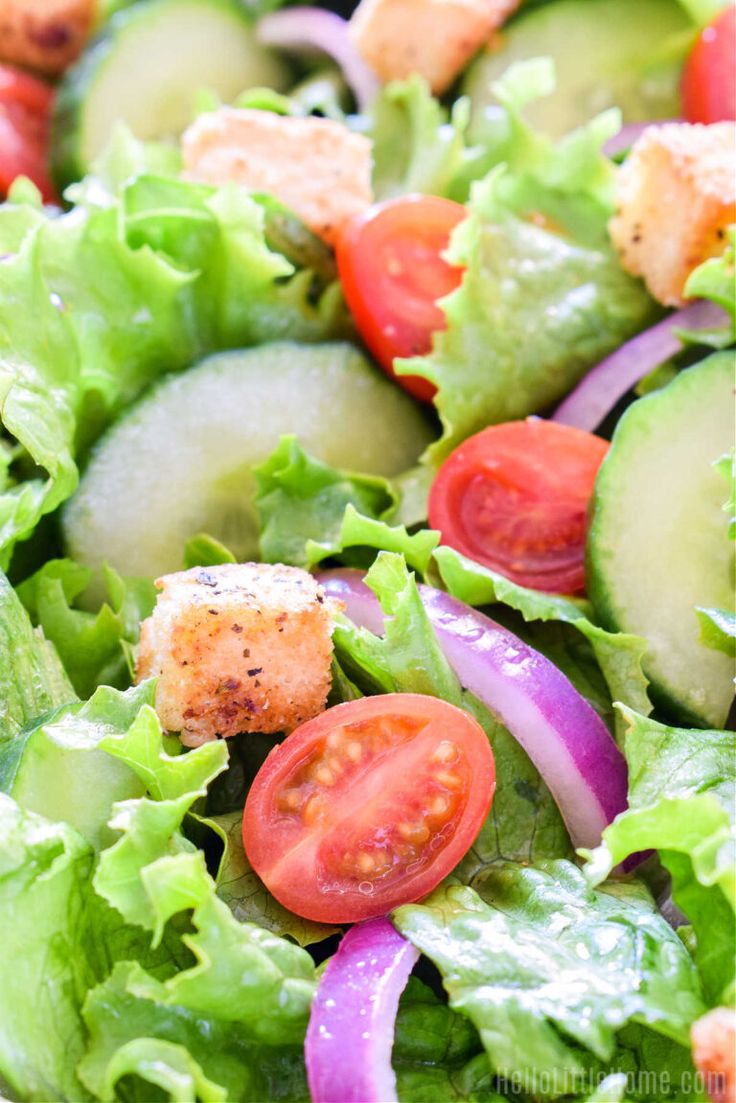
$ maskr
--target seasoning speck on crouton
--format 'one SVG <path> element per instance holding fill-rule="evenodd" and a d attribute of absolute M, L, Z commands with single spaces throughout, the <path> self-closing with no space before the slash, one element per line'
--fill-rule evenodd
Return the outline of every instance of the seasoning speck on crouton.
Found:
<path fill-rule="evenodd" d="M 331 682 L 332 632 L 334 615 L 341 605 L 324 597 L 321 586 L 305 571 L 289 566 L 247 563 L 193 569 L 165 576 L 156 582 L 161 591 L 153 615 L 142 624 L 137 681 L 157 675 L 156 710 L 165 729 L 181 732 L 182 741 L 190 746 L 218 737 L 251 731 L 268 732 L 289 731 L 323 711 Z"/>
<path fill-rule="evenodd" d="M 403 79 L 416 72 L 426 79 L 435 94 L 445 91 L 473 55 L 518 6 L 520 0 L 362 0 L 350 21 L 349 32 L 356 49 L 383 82 Z"/>
<path fill-rule="evenodd" d="M 252 191 L 270 194 L 296 213 L 311 230 L 330 244 L 335 243 L 344 224 L 372 203 L 371 171 L 372 167 L 371 141 L 351 132 L 341 123 L 321 118 L 283 117 L 267 111 L 251 109 L 220 108 L 216 111 L 202 114 L 187 130 L 182 139 L 182 152 L 186 177 L 192 181 L 217 185 L 232 181 Z"/>
<path fill-rule="evenodd" d="M 726 227 L 736 219 L 736 126 L 728 121 L 710 125 L 675 123 L 649 127 L 638 140 L 620 171 L 616 193 L 616 214 L 609 224 L 610 235 L 625 269 L 643 279 L 652 295 L 666 306 L 680 306 L 684 303 L 683 289 L 689 275 L 703 261 L 724 251 L 726 244 Z"/>
<path fill-rule="evenodd" d="M 704 1079 L 706 1091 L 713 1103 L 733 1103 L 736 1098 L 736 1012 L 726 1007 L 719 1007 L 710 1011 L 694 1023 L 691 1029 L 691 1036 L 694 1063 Z"/>
<path fill-rule="evenodd" d="M 0 61 L 26 66 L 51 74 L 62 72 L 79 55 L 90 33 L 97 9 L 97 0 L 0 0 Z"/>

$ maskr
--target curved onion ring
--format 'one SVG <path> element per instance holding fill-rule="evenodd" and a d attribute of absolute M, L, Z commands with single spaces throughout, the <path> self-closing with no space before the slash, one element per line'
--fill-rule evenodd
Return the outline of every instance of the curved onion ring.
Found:
<path fill-rule="evenodd" d="M 394 1103 L 397 1099 L 396 1077 L 390 1062 L 399 1000 L 419 953 L 384 917 L 357 924 L 345 934 L 334 957 L 328 963 L 313 1001 L 305 1045 L 305 1060 L 312 1103 Z"/>
<path fill-rule="evenodd" d="M 359 110 L 364 110 L 378 92 L 380 85 L 377 77 L 358 54 L 347 34 L 347 22 L 335 13 L 315 7 L 293 7 L 268 14 L 262 17 L 255 28 L 258 39 L 263 45 L 287 51 L 297 51 L 307 49 L 316 49 L 328 55 L 338 64 L 355 97 Z"/>

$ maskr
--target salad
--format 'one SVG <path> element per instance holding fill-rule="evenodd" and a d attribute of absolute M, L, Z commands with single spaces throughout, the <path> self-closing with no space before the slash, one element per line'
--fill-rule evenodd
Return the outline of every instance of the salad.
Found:
<path fill-rule="evenodd" d="M 12 1101 L 428 1103 L 733 1101 L 736 1097 L 735 425 L 736 7 L 716 0 L 365 0 L 352 12 L 258 0 L 0 0 L 0 1097 Z"/>

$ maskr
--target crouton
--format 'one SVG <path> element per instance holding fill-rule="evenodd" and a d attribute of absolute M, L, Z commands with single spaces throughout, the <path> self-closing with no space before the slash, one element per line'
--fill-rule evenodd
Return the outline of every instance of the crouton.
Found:
<path fill-rule="evenodd" d="M 188 128 L 181 141 L 186 178 L 193 181 L 218 185 L 231 180 L 252 191 L 269 193 L 295 212 L 312 231 L 330 244 L 334 244 L 344 224 L 372 203 L 371 170 L 371 143 L 365 137 L 352 133 L 342 124 L 322 118 L 283 117 L 262 110 L 223 108 L 203 114 Z"/>
<path fill-rule="evenodd" d="M 736 1098 L 736 1012 L 726 1007 L 719 1007 L 710 1011 L 695 1022 L 691 1028 L 691 1038 L 694 1064 L 704 1079 L 706 1092 L 713 1103 L 733 1103 Z"/>
<path fill-rule="evenodd" d="M 362 0 L 350 20 L 349 34 L 358 52 L 383 82 L 402 79 L 415 72 L 425 78 L 435 94 L 444 92 L 474 54 L 519 5 L 519 0 Z"/>
<path fill-rule="evenodd" d="M 652 295 L 666 306 L 680 306 L 684 303 L 683 290 L 689 274 L 705 260 L 722 253 L 726 245 L 726 227 L 736 219 L 736 126 L 728 121 L 710 125 L 675 123 L 649 127 L 638 140 L 620 171 L 616 191 L 616 214 L 609 224 L 610 235 L 625 269 L 643 279 Z"/>
<path fill-rule="evenodd" d="M 193 569 L 165 576 L 156 582 L 161 591 L 153 615 L 143 623 L 136 675 L 138 681 L 157 675 L 156 710 L 165 729 L 181 732 L 182 741 L 190 746 L 221 736 L 251 731 L 268 732 L 288 731 L 323 711 L 330 686 L 333 616 L 341 604 L 323 596 L 322 588 L 306 571 L 288 566 L 248 563 Z"/>
<path fill-rule="evenodd" d="M 60 73 L 76 59 L 88 38 L 97 14 L 98 0 L 0 0 L 0 61 L 26 66 L 50 74 Z"/>

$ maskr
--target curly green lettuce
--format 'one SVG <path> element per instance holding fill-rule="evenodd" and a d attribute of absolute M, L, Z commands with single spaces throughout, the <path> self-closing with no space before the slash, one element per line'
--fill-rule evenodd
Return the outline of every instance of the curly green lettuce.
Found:
<path fill-rule="evenodd" d="M 680 729 L 664 725 L 622 708 L 629 729 L 624 746 L 629 770 L 629 807 L 604 831 L 601 845 L 588 855 L 587 876 L 593 885 L 602 882 L 617 865 L 636 852 L 655 847 L 671 876 L 673 901 L 691 923 L 696 941 L 695 958 L 709 1003 L 715 1004 L 733 999 L 735 971 L 733 949 L 736 939 L 736 734 L 728 731 Z"/>
<path fill-rule="evenodd" d="M 648 323 L 657 310 L 641 284 L 623 272 L 609 242 L 606 228 L 612 209 L 615 168 L 600 149 L 619 125 L 618 112 L 607 112 L 556 144 L 526 126 L 522 112 L 525 104 L 555 87 L 551 62 L 541 59 L 513 65 L 493 88 L 501 108 L 494 131 L 487 137 L 486 166 L 491 172 L 472 186 L 468 217 L 453 233 L 447 257 L 466 269 L 459 288 L 439 302 L 447 318 L 447 329 L 434 334 L 430 354 L 396 362 L 398 373 L 423 376 L 437 388 L 435 403 L 443 424 L 443 437 L 427 453 L 433 461 L 440 460 L 463 439 L 490 424 L 541 412 L 560 399 L 588 369 Z"/>
<path fill-rule="evenodd" d="M 296 266 L 267 246 L 264 208 L 233 185 L 217 189 L 185 182 L 174 174 L 150 171 L 145 153 L 131 140 L 108 154 L 101 179 L 91 178 L 77 188 L 78 205 L 66 214 L 51 218 L 28 188 L 16 188 L 0 211 L 0 409 L 4 461 L 0 466 L 0 562 L 6 566 L 15 543 L 30 536 L 42 515 L 51 512 L 76 488 L 78 461 L 112 417 L 163 372 L 183 369 L 211 351 L 283 337 L 314 340 L 337 334 L 344 325 L 337 284 L 332 284 L 313 301 L 311 271 Z M 137 175 L 124 175 L 130 164 L 137 165 Z M 8 463 L 7 446 L 18 448 Z"/>
<path fill-rule="evenodd" d="M 675 1073 L 693 1069 L 688 1056 L 689 1027 L 704 1009 L 697 972 L 685 947 L 655 908 L 645 888 L 636 884 L 607 884 L 601 892 L 592 890 L 579 870 L 567 861 L 550 861 L 531 869 L 510 862 L 493 866 L 476 879 L 475 888 L 441 885 L 425 903 L 400 906 L 391 917 L 400 931 L 438 966 L 452 1008 L 468 1016 L 478 1030 L 493 1071 L 537 1099 L 577 1094 L 589 1084 L 593 1073 L 630 1070 L 641 1060 L 637 1052 L 652 1036 L 660 1036 L 659 1071 L 668 1070 L 675 1098 L 693 1098 L 687 1087 L 680 1095 Z M 667 1092 L 655 1089 L 648 1097 L 661 1100 Z"/>

